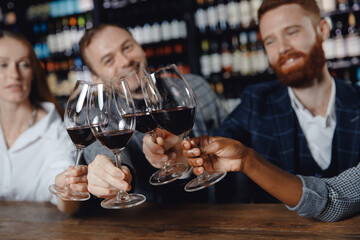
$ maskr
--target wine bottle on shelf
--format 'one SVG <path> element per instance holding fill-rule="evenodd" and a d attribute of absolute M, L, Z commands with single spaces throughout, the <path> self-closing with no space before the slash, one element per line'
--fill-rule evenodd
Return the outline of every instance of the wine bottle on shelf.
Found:
<path fill-rule="evenodd" d="M 260 7 L 262 3 L 262 0 L 252 0 L 250 1 L 251 15 L 250 13 L 252 25 L 258 25 L 258 10 Z"/>
<path fill-rule="evenodd" d="M 62 36 L 64 48 L 64 56 L 67 57 L 71 56 L 73 53 L 73 48 L 71 38 L 71 34 L 70 30 L 69 21 L 67 17 L 63 17 L 62 20 L 63 29 L 62 34 L 64 36 Z"/>
<path fill-rule="evenodd" d="M 244 28 L 248 28 L 250 26 L 251 18 L 251 12 L 250 5 L 248 0 L 240 0 L 239 5 L 239 12 L 241 20 L 241 26 Z"/>
<path fill-rule="evenodd" d="M 243 76 L 250 75 L 248 74 L 252 71 L 251 70 L 250 53 L 248 47 L 248 37 L 246 32 L 242 32 L 239 34 L 240 50 L 241 53 L 239 61 L 240 67 L 240 74 Z"/>
<path fill-rule="evenodd" d="M 241 53 L 239 47 L 239 41 L 237 36 L 236 34 L 232 36 L 232 76 L 236 78 L 237 77 L 240 75 L 241 65 L 240 66 L 241 60 Z"/>
<path fill-rule="evenodd" d="M 349 9 L 349 7 L 348 0 L 337 0 L 337 9 L 341 10 L 339 11 L 344 11 Z"/>
<path fill-rule="evenodd" d="M 200 64 L 200 68 L 202 76 L 209 82 L 210 82 L 210 76 L 212 71 L 211 68 L 211 62 L 210 49 L 209 42 L 207 39 L 203 39 L 201 42 L 201 49 Z"/>
<path fill-rule="evenodd" d="M 257 38 L 256 33 L 255 31 L 251 31 L 249 34 L 249 40 L 250 46 L 249 44 L 250 52 L 250 65 L 251 67 L 249 73 L 253 75 L 259 73 L 261 70 L 261 66 L 259 60 L 257 45 Z"/>
<path fill-rule="evenodd" d="M 323 48 L 325 55 L 326 59 L 334 59 L 336 56 L 335 46 L 334 35 L 333 22 L 331 18 L 329 17 L 328 17 L 323 18 L 327 21 L 330 27 L 330 34 L 328 39 L 324 42 L 323 43 Z"/>
<path fill-rule="evenodd" d="M 218 0 L 217 9 L 218 21 L 218 25 L 220 29 L 221 33 L 222 32 L 226 31 L 228 27 L 227 20 L 228 16 L 227 15 L 227 7 L 226 9 L 227 4 L 227 0 Z"/>
<path fill-rule="evenodd" d="M 215 91 L 217 93 L 221 95 L 223 92 L 223 88 L 221 80 L 222 80 L 222 68 L 221 49 L 217 41 L 218 40 L 213 39 L 210 43 L 211 53 L 211 71 L 212 69 L 211 76 L 211 84 L 212 84 Z"/>
<path fill-rule="evenodd" d="M 216 32 L 220 30 L 219 21 L 218 15 L 217 8 L 215 5 L 215 4 L 214 0 L 208 0 L 208 7 L 206 11 L 207 13 L 207 19 L 209 27 L 209 30 L 212 32 Z"/>
<path fill-rule="evenodd" d="M 353 0 L 352 10 L 357 11 L 359 11 L 360 9 L 360 1 L 358 0 Z"/>
<path fill-rule="evenodd" d="M 360 56 L 360 37 L 358 32 L 356 28 L 356 19 L 354 13 L 350 13 L 348 19 L 348 23 L 349 27 L 348 28 L 348 35 L 347 35 L 345 40 L 346 50 L 349 57 L 355 57 Z"/>
<path fill-rule="evenodd" d="M 228 4 L 227 5 L 227 13 L 228 19 L 227 19 L 230 29 L 237 29 L 240 27 L 241 21 L 240 15 L 239 12 L 239 5 L 238 0 L 229 0 Z"/>
<path fill-rule="evenodd" d="M 221 54 L 222 72 L 222 78 L 226 80 L 227 79 L 231 78 L 232 74 L 232 53 L 231 53 L 229 44 L 225 36 L 224 36 L 221 41 Z"/>
<path fill-rule="evenodd" d="M 336 10 L 336 0 L 321 0 L 320 9 L 322 9 L 322 11 L 326 13 L 327 12 L 332 12 Z"/>
<path fill-rule="evenodd" d="M 197 27 L 202 34 L 206 33 L 208 28 L 207 9 L 206 5 L 204 0 L 197 0 L 198 9 L 196 10 L 195 15 L 195 22 Z"/>
<path fill-rule="evenodd" d="M 338 20 L 335 25 L 336 29 L 335 30 L 335 35 L 334 42 L 335 48 L 336 58 L 340 59 L 346 57 L 347 54 L 346 51 L 344 39 L 343 30 L 343 25 L 342 21 Z"/>

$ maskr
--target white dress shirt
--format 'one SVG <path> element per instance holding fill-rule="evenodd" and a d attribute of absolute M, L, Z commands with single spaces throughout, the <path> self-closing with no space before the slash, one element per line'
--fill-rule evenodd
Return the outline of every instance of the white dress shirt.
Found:
<path fill-rule="evenodd" d="M 74 165 L 75 153 L 76 149 L 68 136 L 66 129 L 58 113 L 56 112 L 54 104 L 50 103 L 42 103 L 41 106 L 48 114 L 36 124 L 25 131 L 18 137 L 9 150 L 7 148 L 1 127 L 0 128 L 0 200 L 13 201 L 49 201 L 56 205 L 56 197 L 51 194 L 48 189 L 49 185 L 54 184 L 55 176 L 68 168 L 69 166 Z"/>
<path fill-rule="evenodd" d="M 324 117 L 318 115 L 314 117 L 311 112 L 306 109 L 297 98 L 294 93 L 292 89 L 288 86 L 288 91 L 292 107 L 296 114 L 301 128 L 304 134 L 307 141 L 308 146 L 313 157 L 316 162 L 322 170 L 326 169 L 330 166 L 332 153 L 332 145 L 333 137 L 336 125 L 335 104 L 335 99 L 336 89 L 334 79 L 332 79 L 331 93 L 327 109 L 326 116 Z"/>

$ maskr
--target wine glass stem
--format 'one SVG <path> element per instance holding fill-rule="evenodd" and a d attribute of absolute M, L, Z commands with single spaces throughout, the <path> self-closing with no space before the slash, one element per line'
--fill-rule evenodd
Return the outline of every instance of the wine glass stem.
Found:
<path fill-rule="evenodd" d="M 78 167 L 81 156 L 84 149 L 85 148 L 77 148 L 76 158 L 75 167 L 76 169 Z"/>
<path fill-rule="evenodd" d="M 123 201 L 127 201 L 129 198 L 129 196 L 127 192 L 123 190 L 119 190 L 119 191 L 116 197 L 117 201 L 121 202 Z M 120 152 L 114 154 L 115 158 L 115 161 L 116 167 L 121 169 L 121 161 L 120 154 L 121 156 L 121 151 L 118 151 Z"/>
<path fill-rule="evenodd" d="M 206 181 L 209 177 L 210 176 L 208 172 L 204 169 L 204 172 L 198 176 L 198 182 L 201 183 Z"/>

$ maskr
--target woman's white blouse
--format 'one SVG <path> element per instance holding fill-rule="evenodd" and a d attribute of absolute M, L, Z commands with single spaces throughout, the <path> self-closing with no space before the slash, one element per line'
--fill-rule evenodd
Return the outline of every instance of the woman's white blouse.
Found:
<path fill-rule="evenodd" d="M 0 129 L 0 200 L 13 201 L 50 201 L 55 205 L 56 199 L 48 190 L 49 185 L 54 184 L 55 176 L 74 164 L 75 154 L 76 149 L 68 135 L 65 127 L 58 113 L 56 112 L 54 104 L 50 103 L 42 103 L 41 106 L 48 114 L 36 124 L 21 134 L 9 150 L 7 149 L 1 126 Z"/>

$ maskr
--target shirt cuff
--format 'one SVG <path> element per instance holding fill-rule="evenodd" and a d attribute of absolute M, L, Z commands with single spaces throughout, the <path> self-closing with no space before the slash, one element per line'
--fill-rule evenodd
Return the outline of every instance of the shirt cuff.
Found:
<path fill-rule="evenodd" d="M 328 192 L 326 184 L 321 178 L 311 177 L 307 177 L 298 175 L 302 182 L 303 186 L 302 191 L 303 191 L 301 199 L 299 203 L 295 207 L 291 207 L 287 205 L 285 205 L 289 210 L 297 212 L 299 216 L 316 218 L 322 213 L 326 206 L 328 199 Z"/>

